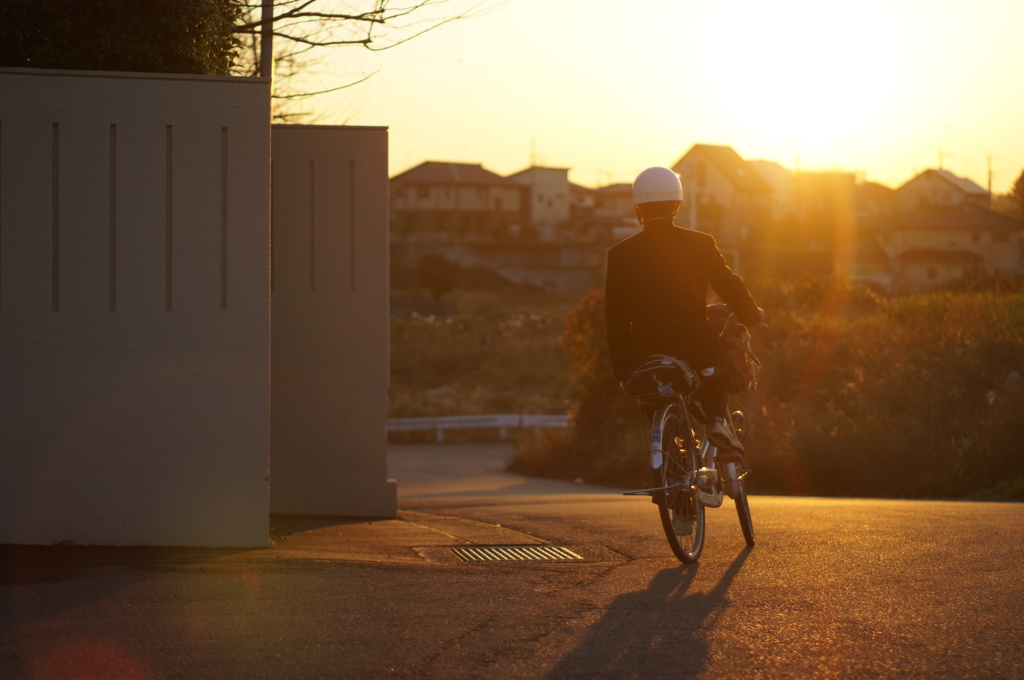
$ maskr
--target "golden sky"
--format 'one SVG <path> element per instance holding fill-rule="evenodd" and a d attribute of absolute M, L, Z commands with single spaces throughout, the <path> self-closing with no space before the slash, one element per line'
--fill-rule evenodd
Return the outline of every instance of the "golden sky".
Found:
<path fill-rule="evenodd" d="M 991 166 L 993 191 L 1005 194 L 1024 168 L 1024 0 L 772 0 L 492 0 L 485 15 L 451 23 L 398 47 L 377 54 L 350 47 L 333 53 L 331 84 L 372 71 L 380 71 L 365 83 L 315 100 L 320 123 L 389 126 L 392 175 L 428 160 L 473 161 L 503 175 L 537 164 L 571 168 L 570 179 L 587 187 L 631 180 L 637 171 L 652 165 L 672 165 L 693 143 L 728 144 L 746 159 L 772 159 L 791 169 L 848 171 L 895 188 L 926 168 L 941 166 L 986 187 Z"/>

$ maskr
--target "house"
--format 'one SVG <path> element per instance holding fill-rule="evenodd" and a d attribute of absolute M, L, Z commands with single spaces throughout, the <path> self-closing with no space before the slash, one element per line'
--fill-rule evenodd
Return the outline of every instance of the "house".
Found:
<path fill-rule="evenodd" d="M 511 281 L 545 288 L 583 292 L 598 284 L 602 269 L 603 249 L 595 248 L 591 240 L 575 234 L 570 222 L 573 201 L 568 180 L 568 169 L 531 167 L 510 177 L 503 177 L 476 164 L 429 161 L 391 178 L 391 260 L 394 271 L 406 276 L 425 252 L 435 251 L 467 268 L 482 268 L 496 272 Z"/>
<path fill-rule="evenodd" d="M 607 220 L 619 223 L 624 221 L 638 227 L 638 224 L 632 198 L 632 185 L 628 183 L 616 183 L 594 189 L 594 215 L 599 219 Z"/>
<path fill-rule="evenodd" d="M 671 167 L 680 175 L 685 200 L 676 220 L 678 225 L 708 233 L 716 239 L 723 254 L 733 269 L 741 271 L 741 245 L 763 233 L 773 217 L 772 208 L 773 187 L 761 174 L 730 147 L 704 144 L 696 144 Z"/>
<path fill-rule="evenodd" d="M 680 175 L 684 193 L 684 204 L 676 221 L 681 225 L 708 233 L 715 237 L 723 249 L 732 249 L 763 227 L 771 217 L 772 186 L 729 146 L 696 144 L 671 167 Z"/>
<path fill-rule="evenodd" d="M 855 184 L 853 193 L 854 221 L 853 243 L 835 253 L 834 272 L 847 276 L 852 281 L 883 289 L 891 289 L 893 280 L 890 259 L 879 242 L 879 235 L 892 214 L 892 207 L 894 190 L 882 184 L 867 181 Z"/>
<path fill-rule="evenodd" d="M 772 191 L 771 210 L 771 219 L 775 221 L 795 212 L 796 206 L 796 182 L 794 174 L 788 169 L 775 161 L 765 160 L 751 160 L 746 163 L 771 186 Z"/>
<path fill-rule="evenodd" d="M 508 177 L 526 188 L 526 197 L 525 210 L 528 222 L 535 231 L 540 241 L 551 241 L 556 239 L 555 230 L 565 226 L 570 220 L 572 200 L 567 168 L 559 168 L 532 166 Z"/>
<path fill-rule="evenodd" d="M 994 276 L 1019 276 L 1023 273 L 1021 255 L 1021 233 L 1024 223 L 972 203 L 959 205 L 926 205 L 897 217 L 878 233 L 878 243 L 889 259 L 893 289 L 922 292 L 958 280 Z"/>
<path fill-rule="evenodd" d="M 827 274 L 834 272 L 836 259 L 842 251 L 847 257 L 854 247 L 856 219 L 855 210 L 856 175 L 844 172 L 803 172 L 795 174 L 774 161 L 756 160 L 747 162 L 744 171 L 755 171 L 771 188 L 770 199 L 765 203 L 758 200 L 759 220 L 751 223 L 745 237 L 737 246 L 746 273 L 789 273 L 794 271 Z"/>
<path fill-rule="evenodd" d="M 908 212 L 922 206 L 974 205 L 986 208 L 990 207 L 990 193 L 969 179 L 960 177 L 944 169 L 929 169 L 917 175 L 897 189 L 893 198 L 894 206 L 898 212 Z"/>
<path fill-rule="evenodd" d="M 990 193 L 972 181 L 941 169 L 931 169 L 920 173 L 894 191 L 875 185 L 860 186 L 857 195 L 857 242 L 850 258 L 837 264 L 837 269 L 855 280 L 879 285 L 895 291 L 924 291 L 965 279 L 996 276 L 1019 276 L 1023 273 L 1020 247 L 1022 223 L 988 208 Z"/>
<path fill-rule="evenodd" d="M 616 183 L 594 189 L 583 187 L 575 184 L 571 185 L 572 202 L 573 206 L 571 220 L 574 232 L 581 238 L 602 247 L 606 247 L 637 232 L 640 227 L 632 202 L 632 189 L 629 183 Z"/>
<path fill-rule="evenodd" d="M 526 190 L 521 183 L 489 171 L 479 164 L 427 161 L 390 179 L 391 234 L 393 242 L 406 244 L 427 243 L 438 245 L 471 242 L 497 242 L 521 236 L 528 230 L 526 204 Z"/>

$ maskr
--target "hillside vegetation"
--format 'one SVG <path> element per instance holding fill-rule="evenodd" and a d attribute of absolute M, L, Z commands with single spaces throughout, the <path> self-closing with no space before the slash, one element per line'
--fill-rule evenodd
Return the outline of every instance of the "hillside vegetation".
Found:
<path fill-rule="evenodd" d="M 889 299 L 851 288 L 844 281 L 808 278 L 797 281 L 752 281 L 749 286 L 769 313 L 769 327 L 754 330 L 754 347 L 764 365 L 758 390 L 739 396 L 751 420 L 748 454 L 751 492 L 870 496 L 1024 498 L 1024 418 L 1019 417 L 1024 396 L 1024 293 L 1017 290 L 953 291 Z M 528 474 L 639 488 L 647 481 L 644 424 L 635 403 L 622 393 L 612 378 L 605 345 L 602 296 L 596 292 L 579 301 L 536 294 L 463 294 L 451 316 L 392 320 L 392 415 L 446 415 L 493 412 L 571 412 L 576 427 L 523 440 L 510 468 Z"/>
<path fill-rule="evenodd" d="M 507 413 L 566 413 L 574 392 L 565 355 L 560 345 L 566 315 L 577 301 L 579 296 L 549 294 L 512 288 L 501 291 L 453 291 L 446 299 L 451 312 L 439 314 L 419 313 L 391 318 L 391 383 L 389 393 L 389 416 L 394 417 L 437 416 Z M 423 308 L 429 310 L 436 305 L 424 304 Z"/>

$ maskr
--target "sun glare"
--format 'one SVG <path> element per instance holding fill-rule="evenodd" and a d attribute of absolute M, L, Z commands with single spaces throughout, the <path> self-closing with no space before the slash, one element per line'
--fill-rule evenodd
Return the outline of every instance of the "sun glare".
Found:
<path fill-rule="evenodd" d="M 715 5 L 711 24 L 719 28 L 703 38 L 708 59 L 701 66 L 725 113 L 752 135 L 773 137 L 791 143 L 799 139 L 827 142 L 832 138 L 873 124 L 892 94 L 894 75 L 891 65 L 899 61 L 896 52 L 907 38 L 897 39 L 897 27 L 889 9 L 879 2 L 827 3 L 805 0 L 785 0 L 771 3 L 727 2 Z"/>

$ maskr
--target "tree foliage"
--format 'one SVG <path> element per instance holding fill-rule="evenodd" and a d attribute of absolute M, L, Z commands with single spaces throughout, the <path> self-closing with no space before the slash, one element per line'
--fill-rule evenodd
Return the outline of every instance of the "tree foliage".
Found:
<path fill-rule="evenodd" d="M 1015 202 L 1017 207 L 1018 207 L 1020 216 L 1024 219 L 1024 170 L 1023 170 L 1011 189 L 1010 196 Z"/>
<path fill-rule="evenodd" d="M 238 45 L 234 30 L 242 15 L 242 0 L 166 0 L 142 2 L 134 0 L 5 0 L 0 5 L 0 66 L 54 69 L 92 70 L 221 75 L 230 73 Z"/>

